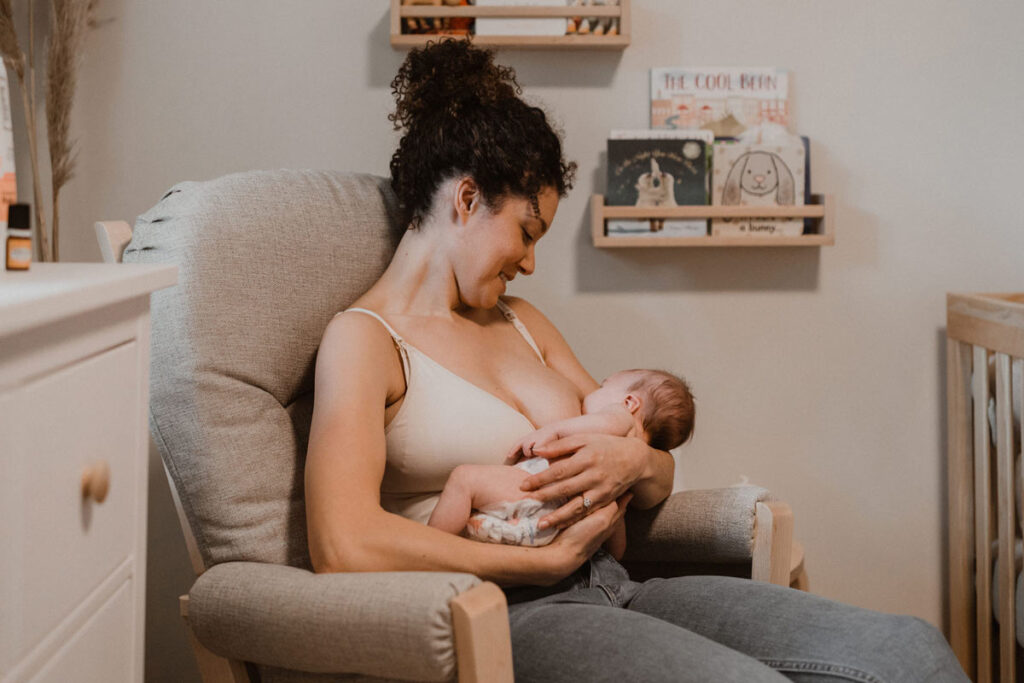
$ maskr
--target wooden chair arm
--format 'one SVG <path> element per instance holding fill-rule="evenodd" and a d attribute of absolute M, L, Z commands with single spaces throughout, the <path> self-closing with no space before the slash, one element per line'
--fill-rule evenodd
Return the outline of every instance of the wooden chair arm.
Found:
<path fill-rule="evenodd" d="M 513 671 L 510 629 L 505 595 L 498 586 L 490 582 L 482 582 L 456 595 L 449 602 L 451 611 L 458 679 L 459 683 L 513 683 Z M 195 635 L 188 620 L 190 601 L 188 594 L 179 597 L 179 607 L 204 683 L 251 683 L 245 665 L 242 661 L 215 654 L 203 645 Z"/>
<path fill-rule="evenodd" d="M 484 582 L 458 595 L 450 601 L 453 622 L 459 683 L 513 683 L 513 670 L 510 629 L 505 595 L 498 586 L 489 582 Z"/>
<path fill-rule="evenodd" d="M 792 583 L 791 570 L 791 562 L 793 523 L 793 516 L 790 506 L 782 501 L 771 500 L 756 503 L 756 512 L 752 556 L 751 579 L 761 581 L 789 587 Z"/>

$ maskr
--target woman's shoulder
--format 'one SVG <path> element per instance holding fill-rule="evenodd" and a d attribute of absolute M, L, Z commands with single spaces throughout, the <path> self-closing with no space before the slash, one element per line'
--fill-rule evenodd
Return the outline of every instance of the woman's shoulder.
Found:
<path fill-rule="evenodd" d="M 528 301 L 519 297 L 507 295 L 500 296 L 501 301 L 513 311 L 516 315 L 530 330 L 535 336 L 547 332 L 558 332 L 552 322 L 538 309 Z"/>
<path fill-rule="evenodd" d="M 378 318 L 363 311 L 373 312 L 372 309 L 355 306 L 335 314 L 326 327 L 321 340 L 321 349 L 326 345 L 335 346 L 354 346 L 359 347 L 364 345 L 375 346 L 391 337 L 391 333 Z M 357 311 L 351 308 L 361 308 Z"/>
<path fill-rule="evenodd" d="M 324 331 L 318 351 L 316 372 L 318 383 L 332 383 L 335 379 L 350 378 L 354 375 L 381 378 L 386 378 L 387 391 L 389 395 L 401 390 L 403 386 L 401 361 L 395 350 L 395 345 L 389 332 L 380 322 L 369 315 L 354 311 L 345 311 L 335 315 Z"/>

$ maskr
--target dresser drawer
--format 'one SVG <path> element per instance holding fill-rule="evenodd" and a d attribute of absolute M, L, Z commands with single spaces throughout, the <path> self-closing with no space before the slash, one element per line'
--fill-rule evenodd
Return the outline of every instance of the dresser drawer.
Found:
<path fill-rule="evenodd" d="M 125 682 L 133 680 L 133 640 L 136 636 L 134 627 L 131 582 L 123 584 L 60 649 L 38 674 L 30 679 L 32 683 L 102 683 Z"/>
<path fill-rule="evenodd" d="M 144 470 L 145 444 L 140 445 L 138 424 L 140 392 L 139 361 L 136 342 L 129 342 L 0 394 L 0 549 L 0 670 L 6 670 L 29 652 L 135 550 L 145 518 L 138 518 L 140 475 Z M 103 503 L 82 497 L 82 470 L 100 460 L 109 465 L 109 490 Z"/>

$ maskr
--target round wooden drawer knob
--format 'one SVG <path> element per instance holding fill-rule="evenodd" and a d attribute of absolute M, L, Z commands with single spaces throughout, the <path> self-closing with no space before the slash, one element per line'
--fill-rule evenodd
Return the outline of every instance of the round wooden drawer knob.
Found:
<path fill-rule="evenodd" d="M 84 498 L 91 498 L 97 503 L 101 503 L 105 500 L 109 490 L 110 469 L 106 461 L 101 460 L 85 468 L 82 474 L 82 494 Z"/>

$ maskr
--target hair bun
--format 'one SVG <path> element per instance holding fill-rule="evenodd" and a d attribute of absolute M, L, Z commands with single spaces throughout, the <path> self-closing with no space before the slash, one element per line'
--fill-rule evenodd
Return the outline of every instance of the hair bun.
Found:
<path fill-rule="evenodd" d="M 512 68 L 496 65 L 493 60 L 493 52 L 472 46 L 468 40 L 447 39 L 429 43 L 424 47 L 411 50 L 391 84 L 392 92 L 396 100 L 396 111 L 388 116 L 397 130 L 411 128 L 415 123 L 442 114 L 458 118 L 464 110 L 482 106 L 493 105 L 507 99 L 516 97 L 522 92 Z"/>

